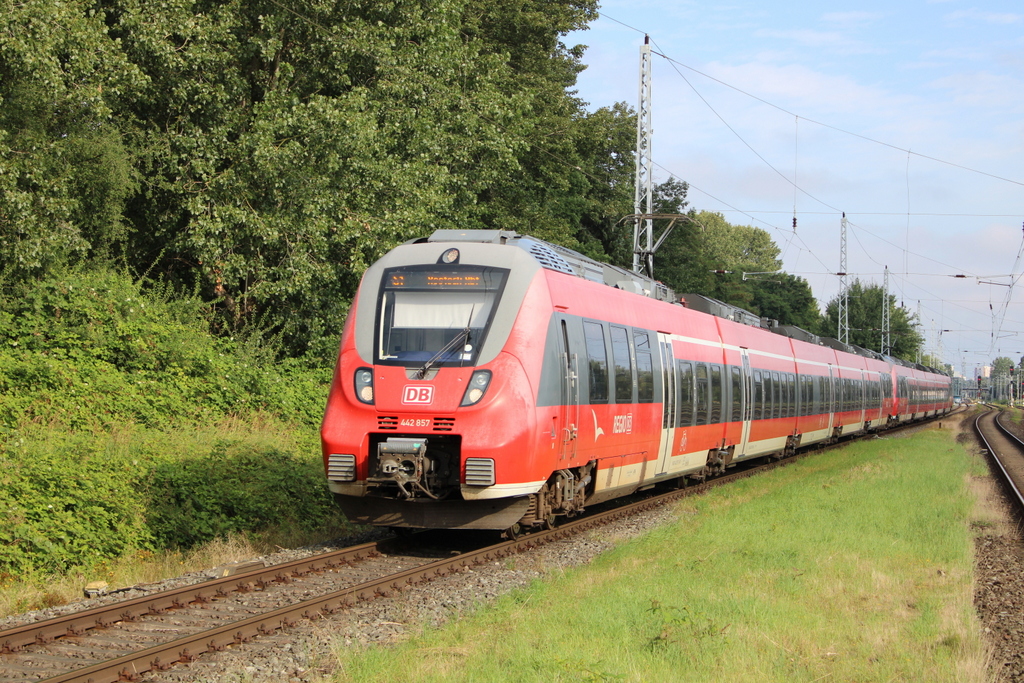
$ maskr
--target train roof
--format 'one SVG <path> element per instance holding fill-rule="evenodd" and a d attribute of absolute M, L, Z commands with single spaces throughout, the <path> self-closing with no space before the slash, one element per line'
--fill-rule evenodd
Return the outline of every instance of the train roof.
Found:
<path fill-rule="evenodd" d="M 886 355 L 832 338 L 819 336 L 796 326 L 780 324 L 774 320 L 760 317 L 749 311 L 700 294 L 688 293 L 680 296 L 664 284 L 652 278 L 590 258 L 571 249 L 512 231 L 494 230 L 464 230 L 438 229 L 428 237 L 411 240 L 407 244 L 430 242 L 436 243 L 455 242 L 487 243 L 514 246 L 528 251 L 543 268 L 581 277 L 591 281 L 659 300 L 676 304 L 738 323 L 760 328 L 801 341 L 932 373 L 945 374 L 939 370 Z"/>
<path fill-rule="evenodd" d="M 511 231 L 489 230 L 438 230 L 425 239 L 412 240 L 412 243 L 427 242 L 470 242 L 508 245 L 527 250 L 544 268 L 584 278 L 588 280 L 666 302 L 678 303 L 675 292 L 659 281 L 631 271 L 595 260 L 568 248 Z"/>

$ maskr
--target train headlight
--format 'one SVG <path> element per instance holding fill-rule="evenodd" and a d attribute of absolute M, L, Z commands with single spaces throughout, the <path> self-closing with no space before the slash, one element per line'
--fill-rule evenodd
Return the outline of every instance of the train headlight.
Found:
<path fill-rule="evenodd" d="M 470 406 L 479 402 L 483 397 L 489 385 L 492 375 L 491 371 L 487 370 L 478 370 L 473 373 L 463 397 L 461 404 L 463 406 Z"/>
<path fill-rule="evenodd" d="M 354 379 L 355 391 L 357 398 L 362 402 L 368 404 L 374 404 L 373 371 L 368 368 L 361 368 L 356 370 Z"/>

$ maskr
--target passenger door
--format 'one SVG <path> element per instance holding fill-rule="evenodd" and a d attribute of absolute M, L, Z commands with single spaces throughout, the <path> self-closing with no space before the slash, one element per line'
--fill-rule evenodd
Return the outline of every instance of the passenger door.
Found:
<path fill-rule="evenodd" d="M 560 336 L 562 349 L 560 366 L 561 372 L 561 382 L 559 420 L 559 460 L 571 460 L 575 457 L 577 440 L 579 415 L 579 357 L 570 342 L 570 336 L 567 321 L 563 318 L 560 322 Z"/>
<path fill-rule="evenodd" d="M 665 474 L 668 468 L 669 460 L 673 454 L 676 403 L 677 395 L 674 354 L 672 348 L 671 336 L 659 331 L 658 338 L 661 351 L 662 389 L 662 411 L 661 435 L 658 461 L 654 474 L 658 476 Z"/>
<path fill-rule="evenodd" d="M 748 349 L 741 347 L 740 351 L 742 360 L 741 375 L 741 413 L 742 425 L 741 436 L 736 448 L 735 457 L 739 457 L 746 452 L 750 437 L 753 404 L 752 375 Z"/>

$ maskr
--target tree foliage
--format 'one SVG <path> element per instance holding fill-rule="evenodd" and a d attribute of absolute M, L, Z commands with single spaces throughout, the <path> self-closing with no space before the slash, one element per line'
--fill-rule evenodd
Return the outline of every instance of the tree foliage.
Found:
<path fill-rule="evenodd" d="M 1001 375 L 1009 375 L 1010 371 L 1015 367 L 1012 359 L 1004 356 L 996 357 L 992 362 L 992 376 Z"/>
<path fill-rule="evenodd" d="M 905 309 L 896 305 L 896 296 L 886 295 L 880 285 L 863 283 L 855 278 L 848 290 L 849 341 L 859 346 L 877 351 L 881 351 L 883 311 L 883 301 L 887 299 L 890 312 L 890 355 L 907 360 L 914 360 L 923 340 L 915 328 L 915 317 Z M 840 293 L 828 303 L 826 308 L 823 325 L 827 334 L 835 335 L 838 328 Z"/>
<path fill-rule="evenodd" d="M 835 336 L 835 330 L 822 330 L 822 319 L 817 302 L 807 281 L 801 277 L 782 272 L 778 272 L 753 281 L 753 305 L 760 316 L 776 320 L 785 325 L 794 325 L 815 333 L 820 333 L 826 336 Z"/>
<path fill-rule="evenodd" d="M 61 3 L 0 1 L 0 278 L 11 287 L 81 263 L 103 261 L 201 295 L 211 304 L 213 329 L 277 339 L 287 355 L 332 356 L 344 315 L 364 268 L 394 245 L 440 228 L 515 230 L 569 246 L 598 259 L 628 266 L 632 259 L 631 228 L 620 220 L 632 212 L 635 115 L 624 103 L 590 112 L 572 90 L 582 66 L 583 46 L 567 46 L 561 39 L 596 16 L 596 0 L 523 0 L 499 4 L 480 0 L 396 0 L 390 3 L 334 3 L 323 0 L 171 0 L 157 4 L 133 0 L 71 0 Z M 800 281 L 786 278 L 771 286 L 743 280 L 738 272 L 778 270 L 778 249 L 762 229 L 729 224 L 720 214 L 690 211 L 658 254 L 659 276 L 679 291 L 696 291 L 745 307 L 803 319 L 810 313 Z M 671 179 L 656 188 L 656 212 L 686 212 L 686 183 Z"/>
<path fill-rule="evenodd" d="M 584 48 L 565 46 L 560 38 L 596 16 L 594 0 L 487 2 L 480 0 L 400 0 L 390 3 L 173 0 L 155 5 L 134 0 L 74 0 L 58 3 L 0 1 L 0 271 L 8 281 L 36 277 L 59 265 L 115 257 L 136 272 L 158 274 L 187 287 L 197 282 L 216 304 L 218 326 L 229 331 L 258 327 L 280 336 L 291 353 L 331 349 L 360 274 L 367 265 L 398 242 L 442 228 L 494 228 L 518 230 L 573 246 L 603 258 L 621 256 L 622 245 L 611 226 L 629 208 L 633 112 L 623 105 L 588 113 L 572 92 Z"/>
<path fill-rule="evenodd" d="M 756 314 L 812 330 L 818 329 L 820 316 L 815 299 L 806 280 L 780 271 L 779 249 L 767 232 L 756 227 L 730 224 L 721 214 L 704 211 L 686 210 L 688 185 L 673 177 L 653 189 L 653 213 L 685 216 L 678 220 L 655 257 L 655 275 L 677 291 L 703 294 L 746 309 Z M 659 219 L 656 234 L 667 225 L 669 219 Z"/>

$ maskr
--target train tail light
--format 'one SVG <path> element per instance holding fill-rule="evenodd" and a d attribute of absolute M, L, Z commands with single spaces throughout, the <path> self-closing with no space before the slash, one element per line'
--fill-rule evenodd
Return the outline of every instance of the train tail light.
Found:
<path fill-rule="evenodd" d="M 374 404 L 373 371 L 368 368 L 360 368 L 356 370 L 354 378 L 355 392 L 358 399 L 365 404 Z"/>
<path fill-rule="evenodd" d="M 487 370 L 477 370 L 472 375 L 462 400 L 461 406 L 470 406 L 479 402 L 483 397 L 489 385 L 492 375 L 491 371 Z"/>

